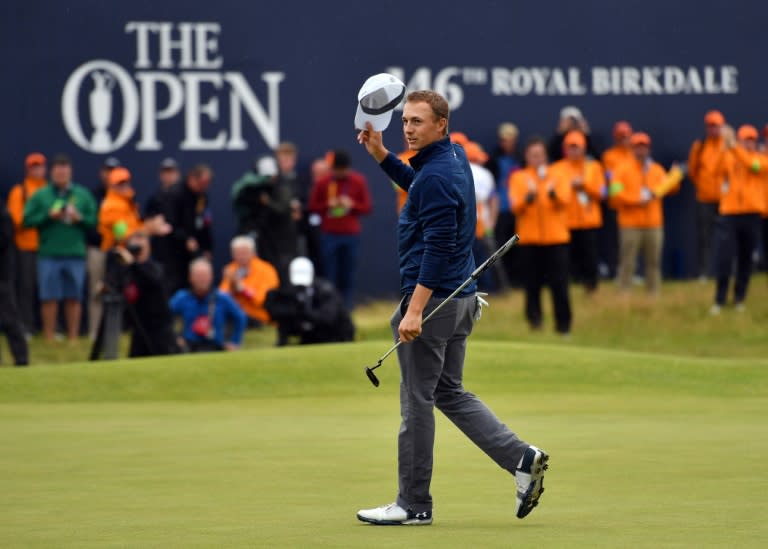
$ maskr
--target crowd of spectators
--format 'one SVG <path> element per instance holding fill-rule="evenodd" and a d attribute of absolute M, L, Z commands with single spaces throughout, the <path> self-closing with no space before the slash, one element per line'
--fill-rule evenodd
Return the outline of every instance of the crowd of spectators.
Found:
<path fill-rule="evenodd" d="M 118 302 L 132 332 L 130 356 L 238 349 L 245 329 L 276 325 L 279 346 L 295 335 L 302 343 L 350 340 L 355 332 L 349 314 L 355 303 L 355 279 L 360 245 L 361 217 L 371 212 L 372 202 L 364 175 L 352 169 L 350 153 L 339 149 L 313 161 L 305 177 L 299 172 L 297 146 L 286 141 L 261 158 L 229 187 L 237 233 L 231 241 L 231 258 L 217 282 L 212 264 L 213 222 L 208 194 L 215 172 L 203 163 L 183 171 L 173 157 L 164 159 L 158 169 L 158 188 L 141 202 L 135 193 L 130 169 L 113 156 L 104 160 L 96 187 L 88 188 L 73 182 L 71 160 L 61 153 L 49 161 L 37 151 L 25 157 L 25 179 L 10 189 L 6 205 L 0 204 L 0 326 L 19 366 L 29 362 L 26 340 L 40 329 L 45 340 L 61 339 L 61 325 L 69 339 L 79 338 L 83 303 L 87 304 L 87 334 L 98 343 L 105 337 L 105 304 Z M 686 172 L 696 191 L 698 274 L 703 282 L 714 277 L 716 288 L 711 313 L 718 315 L 726 304 L 730 278 L 735 277 L 733 305 L 743 311 L 749 279 L 761 243 L 768 243 L 768 157 L 756 127 L 745 125 L 734 131 L 718 110 L 704 116 L 704 137 L 692 143 L 687 162 L 664 168 L 652 158 L 652 136 L 633 129 L 629 121 L 615 122 L 612 146 L 600 154 L 585 116 L 571 105 L 563 109 L 552 138 L 532 137 L 520 148 L 518 127 L 509 121 L 498 125 L 497 142 L 489 151 L 460 131 L 449 137 L 464 148 L 472 170 L 478 209 L 475 253 L 478 264 L 517 231 L 521 244 L 480 281 L 483 288 L 492 291 L 514 286 L 525 288 L 525 316 L 532 330 L 542 329 L 541 290 L 551 289 L 557 333 L 568 334 L 571 329 L 570 281 L 581 284 L 588 296 L 598 291 L 600 279 L 616 273 L 617 288 L 626 293 L 639 278 L 653 297 L 660 291 L 664 225 L 662 201 L 678 190 Z M 603 254 L 607 235 L 616 234 L 613 253 Z M 398 212 L 408 197 L 396 186 Z M 414 153 L 406 149 L 399 157 L 406 162 Z"/>

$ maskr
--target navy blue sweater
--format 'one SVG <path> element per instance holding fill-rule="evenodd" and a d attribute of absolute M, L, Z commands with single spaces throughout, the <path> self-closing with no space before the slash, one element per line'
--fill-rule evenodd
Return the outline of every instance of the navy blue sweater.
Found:
<path fill-rule="evenodd" d="M 408 198 L 401 212 L 398 225 L 398 243 L 401 295 L 413 293 L 417 283 L 432 290 L 435 297 L 447 297 L 471 275 L 475 268 L 472 250 L 475 236 L 476 212 L 474 184 L 465 153 L 459 145 L 452 145 L 447 137 L 427 146 L 409 160 L 409 167 L 391 153 L 379 165 L 395 183 L 408 192 Z M 471 295 L 477 290 L 474 281 L 460 295 Z"/>

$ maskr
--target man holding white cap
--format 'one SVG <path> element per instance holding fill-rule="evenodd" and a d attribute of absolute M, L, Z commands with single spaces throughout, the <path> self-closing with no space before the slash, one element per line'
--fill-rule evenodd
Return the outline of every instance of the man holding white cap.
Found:
<path fill-rule="evenodd" d="M 381 133 L 370 119 L 357 137 L 391 179 L 409 193 L 400 215 L 398 229 L 402 302 L 390 321 L 394 337 L 404 342 L 397 350 L 401 371 L 401 425 L 398 442 L 399 490 L 396 502 L 386 506 L 358 511 L 357 519 L 379 525 L 424 525 L 432 523 L 432 498 L 430 492 L 435 431 L 434 406 L 440 410 L 500 466 L 516 476 L 517 488 L 516 516 L 523 518 L 535 507 L 543 490 L 543 474 L 548 457 L 543 451 L 522 441 L 476 397 L 464 389 L 462 380 L 466 342 L 480 309 L 474 282 L 444 306 L 435 318 L 422 327 L 422 319 L 464 282 L 476 268 L 472 252 L 476 221 L 475 193 L 470 169 L 463 149 L 448 139 L 449 106 L 444 97 L 432 91 L 417 91 L 409 94 L 405 102 L 402 119 L 405 137 L 410 149 L 418 152 L 406 165 L 384 147 Z"/>

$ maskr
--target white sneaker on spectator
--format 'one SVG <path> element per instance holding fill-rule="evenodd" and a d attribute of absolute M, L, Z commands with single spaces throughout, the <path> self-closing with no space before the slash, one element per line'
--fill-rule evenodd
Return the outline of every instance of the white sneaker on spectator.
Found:
<path fill-rule="evenodd" d="M 712 316 L 717 316 L 721 314 L 721 310 L 722 310 L 721 306 L 717 304 L 713 304 L 710 308 L 708 313 Z"/>
<path fill-rule="evenodd" d="M 735 304 L 734 308 L 736 312 L 742 313 L 746 311 L 746 308 L 744 303 L 743 302 L 739 302 Z"/>

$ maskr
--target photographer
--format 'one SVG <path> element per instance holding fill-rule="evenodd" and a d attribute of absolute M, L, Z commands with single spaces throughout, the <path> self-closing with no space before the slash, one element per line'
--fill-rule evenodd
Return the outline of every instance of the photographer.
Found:
<path fill-rule="evenodd" d="M 151 258 L 151 251 L 149 233 L 140 229 L 128 238 L 125 247 L 117 246 L 110 251 L 107 261 L 107 282 L 115 285 L 108 290 L 120 293 L 126 310 L 132 330 L 129 357 L 136 357 L 173 354 L 180 352 L 173 331 L 173 319 L 165 288 L 162 266 Z"/>
<path fill-rule="evenodd" d="M 278 326 L 278 336 L 277 347 L 286 345 L 290 336 L 298 336 L 302 344 L 353 341 L 354 337 L 354 326 L 341 296 L 330 282 L 314 276 L 314 268 L 311 261 L 304 257 L 297 257 L 291 263 L 289 268 L 290 283 L 278 289 L 268 292 L 264 306 Z"/>

